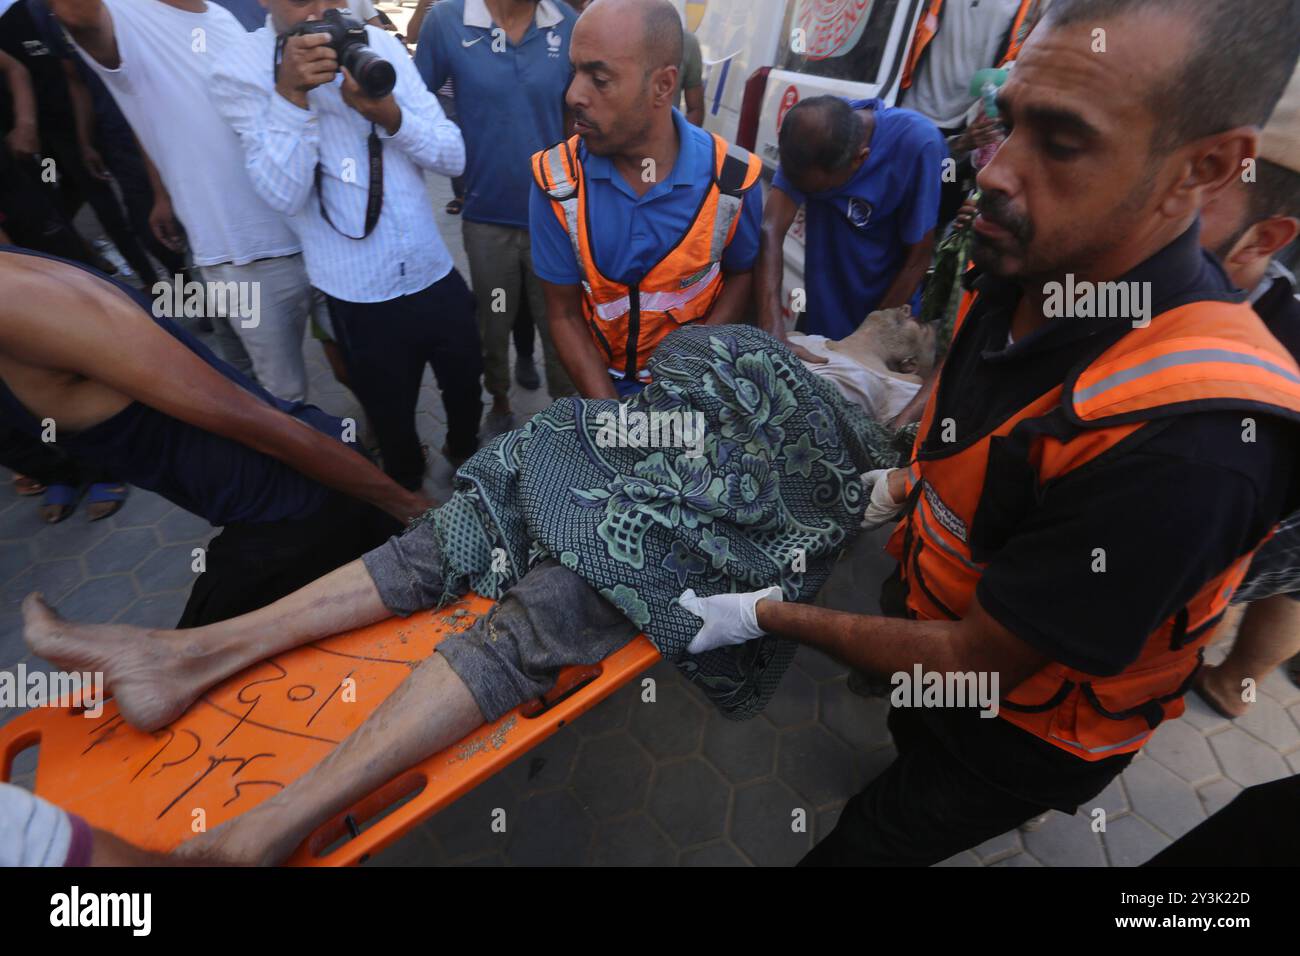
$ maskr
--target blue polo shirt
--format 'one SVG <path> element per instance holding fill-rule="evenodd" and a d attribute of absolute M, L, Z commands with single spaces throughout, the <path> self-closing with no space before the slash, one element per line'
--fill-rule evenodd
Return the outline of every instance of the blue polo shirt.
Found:
<path fill-rule="evenodd" d="M 886 107 L 880 99 L 848 101 L 853 109 L 872 108 L 876 122 L 866 160 L 847 184 L 831 192 L 805 195 L 793 186 L 778 166 L 772 186 L 783 191 L 798 205 L 806 205 L 806 262 L 817 266 L 805 270 L 807 313 L 800 327 L 806 332 L 838 340 L 852 333 L 879 304 L 902 264 L 905 247 L 916 243 L 936 227 L 940 202 L 942 163 L 949 153 L 944 139 L 932 122 L 913 110 Z M 911 302 L 913 313 L 920 314 L 919 287 Z"/>
<path fill-rule="evenodd" d="M 636 284 L 680 242 L 693 220 L 715 175 L 714 141 L 706 130 L 692 125 L 675 109 L 672 115 L 680 140 L 679 154 L 670 174 L 639 198 L 608 158 L 590 154 L 583 145 L 579 149 L 589 204 L 595 265 L 603 275 L 623 284 Z M 581 277 L 571 241 L 554 213 L 550 197 L 534 184 L 531 195 L 530 226 L 534 270 L 542 280 L 560 285 L 580 284 Z M 757 258 L 762 216 L 761 187 L 757 184 L 746 193 L 736 230 L 722 257 L 722 266 L 728 272 L 751 271 Z"/>
<path fill-rule="evenodd" d="M 458 119 L 466 146 L 464 218 L 469 221 L 527 229 L 531 155 L 564 139 L 564 97 L 572 70 L 569 58 L 569 41 L 577 14 L 561 0 L 540 0 L 533 22 L 517 46 L 502 34 L 493 35 L 496 28 L 483 0 L 442 0 L 431 8 L 422 26 L 414 62 L 430 91 L 437 92 L 449 78 L 453 81 Z"/>

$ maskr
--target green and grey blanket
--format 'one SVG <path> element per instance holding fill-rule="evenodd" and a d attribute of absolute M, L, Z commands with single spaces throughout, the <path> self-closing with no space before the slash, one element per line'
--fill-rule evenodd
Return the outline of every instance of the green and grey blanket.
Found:
<path fill-rule="evenodd" d="M 756 715 L 770 698 L 795 651 L 792 643 L 771 637 L 697 656 L 685 653 L 701 622 L 676 602 L 685 587 L 703 596 L 780 585 L 787 601 L 811 601 L 826 580 L 836 558 L 857 533 L 864 504 L 860 473 L 904 461 L 911 443 L 865 415 L 766 333 L 748 326 L 688 326 L 670 333 L 649 361 L 652 384 L 628 401 L 561 399 L 516 430 L 496 437 L 458 470 L 452 499 L 420 520 L 434 521 L 443 561 L 444 602 L 471 590 L 497 599 L 533 565 L 551 556 L 582 577 L 618 608 L 729 717 L 741 719 Z"/>

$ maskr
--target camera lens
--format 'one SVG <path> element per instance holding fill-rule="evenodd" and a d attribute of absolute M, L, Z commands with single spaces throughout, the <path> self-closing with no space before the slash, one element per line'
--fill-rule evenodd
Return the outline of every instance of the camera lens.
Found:
<path fill-rule="evenodd" d="M 358 44 L 349 48 L 343 59 L 343 64 L 369 98 L 378 98 L 388 95 L 394 88 L 396 81 L 396 73 L 393 65 L 365 47 Z"/>

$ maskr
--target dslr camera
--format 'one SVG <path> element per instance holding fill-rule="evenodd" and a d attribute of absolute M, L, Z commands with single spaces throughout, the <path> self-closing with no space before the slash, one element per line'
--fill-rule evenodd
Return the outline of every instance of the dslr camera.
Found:
<path fill-rule="evenodd" d="M 393 65 L 378 55 L 368 46 L 365 26 L 350 14 L 339 9 L 331 8 L 324 11 L 322 20 L 300 22 L 284 36 L 324 34 L 329 37 L 329 46 L 335 51 L 340 67 L 346 68 L 369 98 L 382 98 L 392 91 L 396 82 L 396 72 Z"/>

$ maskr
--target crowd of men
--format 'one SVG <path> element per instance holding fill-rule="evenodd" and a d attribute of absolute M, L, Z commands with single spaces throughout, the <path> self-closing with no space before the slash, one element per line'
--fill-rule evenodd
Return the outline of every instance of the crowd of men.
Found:
<path fill-rule="evenodd" d="M 899 522 L 888 549 L 900 564 L 881 594 L 885 616 L 842 614 L 782 599 L 772 588 L 681 597 L 702 623 L 694 654 L 774 634 L 821 649 L 861 673 L 997 671 L 1006 692 L 999 720 L 953 709 L 891 711 L 899 759 L 850 803 L 807 864 L 933 863 L 1054 809 L 1072 812 L 1107 786 L 1192 688 L 1230 717 L 1249 708 L 1240 691 L 1298 653 L 1300 303 L 1282 261 L 1300 230 L 1300 10 L 1295 0 L 1173 0 L 937 1 L 927 4 L 902 78 L 901 106 L 820 95 L 785 112 L 770 189 L 759 158 L 705 129 L 700 49 L 671 0 L 425 0 L 403 38 L 371 4 L 300 0 L 0 0 L 0 119 L 7 133 L 0 159 L 0 252 L 0 456 L 20 493 L 42 495 L 46 521 L 65 520 L 85 488 L 93 519 L 122 508 L 128 484 L 155 490 L 222 529 L 179 625 L 207 669 L 178 664 L 163 689 L 132 670 L 134 636 L 78 633 L 34 598 L 26 606 L 32 650 L 110 669 L 124 717 L 149 730 L 176 718 L 208 685 L 266 656 L 269 631 L 286 647 L 438 601 L 425 532 L 388 537 L 433 505 L 422 489 L 434 453 L 458 467 L 489 438 L 520 425 L 510 404 L 511 377 L 556 399 L 630 399 L 651 385 L 650 357 L 682 325 L 755 325 L 812 367 L 829 361 L 809 343 L 847 341 L 873 313 L 904 307 L 927 317 L 944 249 L 965 251 L 953 343 L 892 424 L 921 423 L 912 461 L 863 479 L 868 523 Z M 637 632 L 574 573 L 546 565 L 525 575 L 500 615 L 518 658 L 492 672 L 470 649 L 438 654 L 373 719 L 397 721 L 379 761 L 364 727 L 315 771 L 192 852 L 243 862 L 280 860 L 327 814 L 519 702 L 500 689 L 526 685 L 540 658 L 570 664 L 617 649 Z M 366 450 L 348 424 L 309 405 L 303 341 L 310 330 L 364 410 L 376 447 Z M 193 328 L 161 317 L 146 295 L 158 279 L 256 291 L 256 310 L 207 309 Z M 1052 279 L 1142 288 L 1144 310 L 1060 318 L 1049 300 Z M 452 177 L 470 276 L 461 276 L 430 209 L 426 175 Z M 88 859 L 94 843 L 80 820 L 39 814 L 43 860 Z M 446 416 L 446 444 L 435 452 L 420 443 L 415 411 L 425 367 L 432 368 Z M 784 292 L 784 242 L 802 208 L 807 261 L 793 313 Z M 1240 634 L 1222 666 L 1201 667 L 1202 650 L 1228 619 Z M 598 621 L 564 647 L 542 606 Z M 81 205 L 89 203 L 107 240 L 79 233 Z M 971 92 L 974 75 L 1006 66 L 985 92 Z M 135 859 L 121 843 L 100 841 L 111 859 Z M 542 343 L 541 375 L 531 362 L 531 328 Z"/>

